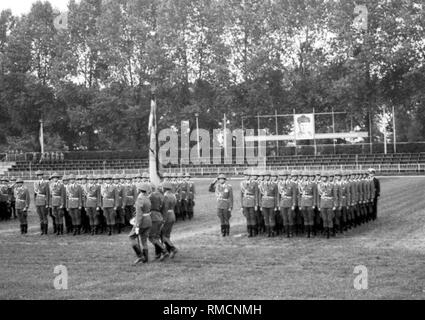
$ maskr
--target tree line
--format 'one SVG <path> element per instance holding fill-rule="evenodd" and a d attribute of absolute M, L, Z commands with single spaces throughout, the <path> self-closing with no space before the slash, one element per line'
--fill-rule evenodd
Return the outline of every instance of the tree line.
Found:
<path fill-rule="evenodd" d="M 225 112 L 229 122 L 228 128 L 240 128 L 242 117 L 260 114 L 316 112 L 347 111 L 347 116 L 338 122 L 341 127 L 359 127 L 366 131 L 372 124 L 373 142 L 383 141 L 378 121 L 385 110 L 396 109 L 398 141 L 422 141 L 425 137 L 425 71 L 425 11 L 421 0 L 374 0 L 368 1 L 334 0 L 115 0 L 71 0 L 68 5 L 67 29 L 56 29 L 54 21 L 58 14 L 48 1 L 34 3 L 28 14 L 16 16 L 8 9 L 0 13 L 0 146 L 2 151 L 18 149 L 30 152 L 39 150 L 39 120 L 44 119 L 45 150 L 135 150 L 148 145 L 147 132 L 151 89 L 155 88 L 157 100 L 159 129 L 178 125 L 183 120 L 191 120 L 192 130 L 195 125 L 194 113 L 199 113 L 199 127 L 212 130 L 219 127 Z M 355 6 L 363 3 L 368 7 L 367 31 L 353 28 Z M 264 119 L 261 126 L 275 132 L 274 119 Z M 245 118 L 244 127 L 257 128 L 257 118 Z M 324 130 L 330 125 L 326 118 L 317 121 L 316 126 Z M 291 129 L 289 122 L 280 124 L 280 135 Z M 392 132 L 391 121 L 387 129 Z"/>

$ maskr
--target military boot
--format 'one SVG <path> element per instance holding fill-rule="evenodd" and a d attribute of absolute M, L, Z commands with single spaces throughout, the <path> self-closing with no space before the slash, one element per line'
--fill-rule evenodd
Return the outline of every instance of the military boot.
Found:
<path fill-rule="evenodd" d="M 227 236 L 226 235 L 226 232 L 225 225 L 221 225 L 221 232 L 223 237 Z"/>
<path fill-rule="evenodd" d="M 73 236 L 76 236 L 78 231 L 77 229 L 77 225 L 74 226 L 73 224 L 72 228 L 73 232 Z"/>
<path fill-rule="evenodd" d="M 41 230 L 40 235 L 44 235 L 44 225 L 42 222 L 40 225 L 40 232 Z"/>
<path fill-rule="evenodd" d="M 177 253 L 178 252 L 177 248 L 173 247 L 171 247 L 170 259 L 173 259 Z"/>
<path fill-rule="evenodd" d="M 56 223 L 53 223 L 53 234 L 57 234 L 57 230 L 58 232 L 57 228 L 58 230 L 57 225 Z"/>
<path fill-rule="evenodd" d="M 144 258 L 143 263 L 147 263 L 149 262 L 149 258 L 148 249 L 143 249 L 143 254 Z"/>
<path fill-rule="evenodd" d="M 310 238 L 311 236 L 311 231 L 310 226 L 306 226 L 305 229 L 306 227 L 307 236 L 305 237 Z"/>
<path fill-rule="evenodd" d="M 133 247 L 132 247 L 136 254 L 137 258 L 133 264 L 136 265 L 139 263 L 144 261 L 144 256 L 143 258 L 142 252 L 139 247 L 138 245 L 133 245 Z"/>
<path fill-rule="evenodd" d="M 24 234 L 24 225 L 22 224 L 21 223 L 20 228 L 21 234 Z"/>
<path fill-rule="evenodd" d="M 111 230 L 113 230 L 113 226 L 112 225 L 108 225 L 108 236 L 111 236 L 113 231 Z"/>
<path fill-rule="evenodd" d="M 230 234 L 230 225 L 226 225 L 226 235 L 229 236 Z"/>
<path fill-rule="evenodd" d="M 26 224 L 24 224 L 24 233 L 27 234 L 28 232 L 28 225 Z"/>

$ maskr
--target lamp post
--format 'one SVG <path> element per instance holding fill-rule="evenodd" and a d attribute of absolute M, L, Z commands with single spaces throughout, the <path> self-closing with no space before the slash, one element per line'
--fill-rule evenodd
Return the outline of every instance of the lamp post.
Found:
<path fill-rule="evenodd" d="M 199 114 L 197 113 L 195 113 L 196 120 L 197 136 L 197 147 L 198 157 L 200 160 L 200 145 L 199 128 Z"/>

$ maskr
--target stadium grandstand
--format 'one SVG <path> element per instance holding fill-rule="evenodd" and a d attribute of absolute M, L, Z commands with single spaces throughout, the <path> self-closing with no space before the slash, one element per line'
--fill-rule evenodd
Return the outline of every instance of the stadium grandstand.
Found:
<path fill-rule="evenodd" d="M 316 171 L 339 170 L 362 170 L 373 166 L 380 175 L 395 174 L 425 174 L 425 153 L 418 152 L 416 153 L 394 153 L 348 154 L 294 155 L 269 155 L 261 168 L 269 170 L 312 170 Z M 57 172 L 61 174 L 93 174 L 116 173 L 133 174 L 147 171 L 149 166 L 149 159 L 136 152 L 87 152 L 64 152 L 64 159 L 60 161 L 51 161 L 43 162 L 27 160 L 6 161 L 4 155 L 0 164 L 0 175 L 20 177 L 26 179 L 32 179 L 37 170 L 41 170 L 47 173 Z M 239 176 L 243 174 L 244 170 L 257 167 L 248 165 L 249 159 L 245 159 L 245 164 L 238 163 L 234 160 L 229 164 L 171 164 L 163 165 L 161 171 L 170 173 L 187 172 L 196 177 L 206 177 L 223 173 L 233 176 Z"/>

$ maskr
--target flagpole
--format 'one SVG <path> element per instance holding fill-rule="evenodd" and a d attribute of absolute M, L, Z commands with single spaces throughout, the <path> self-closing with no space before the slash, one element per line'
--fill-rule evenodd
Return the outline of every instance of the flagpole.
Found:
<path fill-rule="evenodd" d="M 156 99 L 154 89 L 152 89 L 151 96 L 151 107 L 149 121 L 149 133 L 150 137 L 149 154 L 149 174 L 151 182 L 156 186 L 160 185 L 160 179 L 158 175 L 157 158 L 157 144 L 156 133 L 157 129 L 156 116 Z"/>
<path fill-rule="evenodd" d="M 395 109 L 393 104 L 392 108 L 393 118 L 393 135 L 394 151 L 392 152 L 397 153 L 396 144 L 396 126 Z"/>
<path fill-rule="evenodd" d="M 383 108 L 384 122 L 384 154 L 387 154 L 387 139 L 386 124 L 387 124 L 386 117 L 386 107 L 384 104 Z"/>
<path fill-rule="evenodd" d="M 227 150 L 227 120 L 226 115 L 224 112 L 223 125 L 223 132 L 224 146 L 224 150 L 225 158 L 227 158 L 228 151 Z"/>

